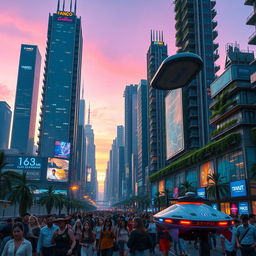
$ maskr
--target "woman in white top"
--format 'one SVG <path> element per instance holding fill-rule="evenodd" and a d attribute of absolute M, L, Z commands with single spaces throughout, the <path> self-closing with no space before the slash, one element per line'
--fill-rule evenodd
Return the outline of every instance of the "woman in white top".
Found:
<path fill-rule="evenodd" d="M 13 227 L 12 231 L 14 239 L 12 239 L 6 243 L 6 244 L 3 251 L 2 256 L 32 256 L 32 247 L 31 242 L 25 239 L 24 236 L 24 229 L 22 223 L 17 223 L 13 225 Z"/>
<path fill-rule="evenodd" d="M 127 243 L 129 239 L 129 233 L 127 225 L 127 222 L 123 219 L 121 219 L 118 225 L 118 227 L 116 233 L 117 243 L 119 251 L 119 255 L 122 256 L 126 256 L 128 254 L 128 250 Z"/>

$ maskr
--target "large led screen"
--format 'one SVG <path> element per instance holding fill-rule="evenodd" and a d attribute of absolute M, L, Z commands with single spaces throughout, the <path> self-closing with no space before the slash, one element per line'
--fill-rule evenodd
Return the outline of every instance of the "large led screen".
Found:
<path fill-rule="evenodd" d="M 166 122 L 166 147 L 167 159 L 171 158 L 180 152 L 184 150 L 184 141 L 183 118 L 182 95 L 182 89 L 175 89 L 177 90 L 173 90 L 166 96 L 165 100 Z"/>
<path fill-rule="evenodd" d="M 47 175 L 47 180 L 53 182 L 66 182 L 68 181 L 69 165 L 69 161 L 64 159 L 54 158 L 48 158 Z"/>
<path fill-rule="evenodd" d="M 208 176 L 209 174 L 213 174 L 214 172 L 213 162 L 210 161 L 205 163 L 200 166 L 200 187 L 204 187 L 208 186 Z"/>
<path fill-rule="evenodd" d="M 55 141 L 55 144 L 54 157 L 67 158 L 67 160 L 70 156 L 70 143 L 68 142 L 59 141 Z"/>
<path fill-rule="evenodd" d="M 13 171 L 22 175 L 25 171 L 27 179 L 33 181 L 40 180 L 41 173 L 42 167 L 43 159 L 39 157 L 16 156 L 7 156 L 5 157 L 5 161 L 6 165 L 3 168 L 3 172 L 8 171 Z"/>

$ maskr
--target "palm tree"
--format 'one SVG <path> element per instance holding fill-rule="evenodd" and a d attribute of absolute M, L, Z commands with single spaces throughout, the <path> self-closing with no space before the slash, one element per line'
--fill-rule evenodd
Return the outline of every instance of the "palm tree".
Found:
<path fill-rule="evenodd" d="M 208 182 L 207 191 L 207 195 L 209 198 L 213 198 L 215 199 L 218 206 L 219 208 L 220 200 L 220 196 L 225 194 L 228 190 L 228 184 L 224 183 L 223 182 L 223 177 L 218 173 L 212 173 L 214 174 L 209 174 L 207 178 Z"/>
<path fill-rule="evenodd" d="M 195 189 L 194 188 L 191 182 L 187 181 L 183 182 L 180 186 L 180 193 L 183 197 L 187 192 L 191 192 Z"/>
<path fill-rule="evenodd" d="M 27 177 L 27 173 L 25 172 L 24 171 L 22 175 L 20 175 L 20 179 L 15 182 L 12 186 L 11 190 L 7 195 L 7 199 L 11 201 L 12 203 L 16 203 L 16 201 L 19 205 L 19 212 L 20 216 L 23 216 L 27 211 L 27 210 L 31 208 L 33 203 L 33 192 L 36 188 L 36 186 L 32 184 L 28 183 Z"/>
<path fill-rule="evenodd" d="M 42 195 L 40 199 L 39 198 L 39 202 L 41 205 L 46 207 L 47 214 L 51 214 L 53 207 L 58 205 L 60 196 L 59 195 L 55 193 L 54 186 L 50 185 L 52 186 L 49 186 L 47 192 L 42 193 Z"/>
<path fill-rule="evenodd" d="M 158 191 L 155 195 L 154 201 L 156 204 L 158 208 L 158 210 L 160 210 L 161 204 L 161 193 L 159 192 Z"/>
<path fill-rule="evenodd" d="M 57 197 L 57 201 L 56 201 L 54 206 L 58 209 L 59 213 L 60 216 L 61 214 L 61 212 L 65 204 L 65 202 L 67 199 L 68 198 L 64 195 L 62 194 L 58 194 L 56 195 Z"/>
<path fill-rule="evenodd" d="M 167 187 L 163 192 L 162 190 L 162 194 L 164 194 L 165 198 L 165 203 L 166 209 L 169 205 L 170 193 L 171 192 Z"/>

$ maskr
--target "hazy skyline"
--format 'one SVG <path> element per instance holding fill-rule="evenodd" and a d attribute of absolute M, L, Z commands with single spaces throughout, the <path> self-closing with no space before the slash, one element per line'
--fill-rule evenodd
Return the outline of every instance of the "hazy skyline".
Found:
<path fill-rule="evenodd" d="M 84 43 L 83 52 L 82 81 L 84 80 L 85 97 L 86 101 L 91 103 L 91 122 L 95 133 L 96 155 L 96 163 L 101 192 L 103 188 L 103 182 L 111 145 L 116 133 L 116 125 L 123 125 L 124 113 L 123 91 L 126 85 L 138 83 L 142 79 L 146 79 L 146 53 L 149 46 L 151 29 L 164 31 L 164 40 L 168 45 L 169 55 L 176 53 L 175 40 L 175 22 L 173 1 L 167 0 L 131 0 L 127 1 L 113 0 L 106 1 L 102 0 L 92 1 L 78 0 L 77 14 L 82 17 Z M 49 12 L 56 12 L 57 0 L 10 0 L 1 3 L 0 36 L 0 54 L 1 58 L 0 65 L 0 100 L 6 100 L 13 108 L 17 79 L 20 46 L 22 43 L 38 45 L 43 59 L 40 86 L 42 86 L 42 82 L 47 29 Z M 238 0 L 217 0 L 216 6 L 219 37 L 215 40 L 220 44 L 219 51 L 221 57 L 218 62 L 223 68 L 225 53 L 225 45 L 236 41 L 240 44 L 242 49 L 247 49 L 248 38 L 253 32 L 253 27 L 245 24 L 247 18 L 252 11 L 252 7 L 244 6 L 244 1 Z M 70 2 L 66 0 L 67 10 Z M 250 46 L 251 51 L 255 48 Z"/>

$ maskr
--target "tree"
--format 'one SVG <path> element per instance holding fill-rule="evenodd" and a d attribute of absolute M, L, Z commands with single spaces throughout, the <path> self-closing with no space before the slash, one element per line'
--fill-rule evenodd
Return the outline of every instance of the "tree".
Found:
<path fill-rule="evenodd" d="M 165 198 L 165 203 L 166 209 L 169 205 L 170 195 L 171 191 L 167 188 L 163 191 L 162 190 L 162 194 L 164 194 Z"/>
<path fill-rule="evenodd" d="M 160 210 L 161 204 L 161 193 L 159 192 L 158 191 L 155 195 L 154 201 L 158 208 L 158 210 Z"/>
<path fill-rule="evenodd" d="M 57 195 L 57 199 L 54 206 L 58 209 L 59 213 L 60 216 L 61 214 L 61 212 L 65 204 L 65 202 L 67 199 L 67 197 L 65 195 L 61 194 L 57 194 L 56 197 Z"/>
<path fill-rule="evenodd" d="M 39 198 L 39 203 L 46 208 L 47 214 L 51 214 L 53 207 L 58 205 L 60 197 L 59 195 L 55 193 L 54 186 L 50 185 L 48 188 L 47 192 L 42 193 L 42 195 L 40 199 Z"/>
<path fill-rule="evenodd" d="M 209 174 L 207 178 L 208 182 L 207 190 L 207 194 L 208 198 L 213 198 L 215 199 L 218 206 L 219 208 L 220 203 L 220 199 L 221 195 L 226 195 L 224 194 L 228 191 L 229 185 L 223 182 L 223 177 L 218 173 L 212 173 L 214 174 Z"/>
<path fill-rule="evenodd" d="M 27 179 L 27 173 L 25 172 L 24 171 L 22 175 L 20 175 L 20 179 L 15 182 L 12 186 L 11 190 L 7 195 L 7 199 L 16 204 L 17 202 L 19 205 L 19 212 L 20 216 L 23 216 L 27 211 L 27 210 L 31 208 L 33 203 L 33 192 L 36 188 L 36 186 L 29 183 Z"/>
<path fill-rule="evenodd" d="M 184 196 L 187 192 L 191 192 L 195 189 L 194 188 L 191 182 L 187 181 L 183 182 L 180 186 L 180 195 Z"/>

